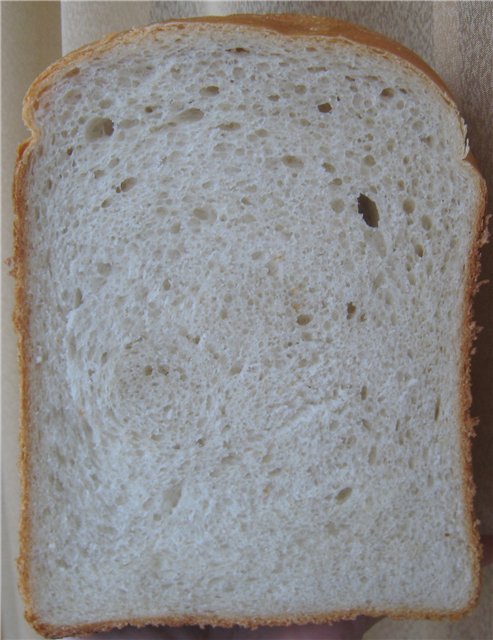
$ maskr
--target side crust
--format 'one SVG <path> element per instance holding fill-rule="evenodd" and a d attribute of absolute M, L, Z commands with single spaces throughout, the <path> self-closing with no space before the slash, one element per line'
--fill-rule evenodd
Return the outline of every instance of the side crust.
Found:
<path fill-rule="evenodd" d="M 29 550 L 31 546 L 31 524 L 29 516 L 29 474 L 30 462 L 29 431 L 30 309 L 26 299 L 26 188 L 31 156 L 41 134 L 34 119 L 41 95 L 50 89 L 59 77 L 78 74 L 77 63 L 98 58 L 115 47 L 143 39 L 163 30 L 184 28 L 191 23 L 223 24 L 266 29 L 291 37 L 321 36 L 344 40 L 366 46 L 384 55 L 390 54 L 404 60 L 414 72 L 427 77 L 438 87 L 441 96 L 462 121 L 449 91 L 441 79 L 422 59 L 405 47 L 381 35 L 345 22 L 326 18 L 296 15 L 241 15 L 179 19 L 107 36 L 101 40 L 78 49 L 53 64 L 34 81 L 24 99 L 23 120 L 31 132 L 31 138 L 19 146 L 13 186 L 14 214 L 14 240 L 13 273 L 16 278 L 16 303 L 13 320 L 18 337 L 18 358 L 20 373 L 20 465 L 22 496 L 20 526 L 19 587 L 26 605 L 25 619 L 44 637 L 55 638 L 118 629 L 127 626 L 166 625 L 173 626 L 190 625 L 231 627 L 237 625 L 251 628 L 313 623 L 321 624 L 364 615 L 398 618 L 458 619 L 476 605 L 479 594 L 481 546 L 473 508 L 474 486 L 472 474 L 471 441 L 476 423 L 471 417 L 470 362 L 474 341 L 479 330 L 473 321 L 472 302 L 478 287 L 477 282 L 480 266 L 480 249 L 488 240 L 486 228 L 486 186 L 478 171 L 477 163 L 470 152 L 465 158 L 478 185 L 478 201 L 474 225 L 474 238 L 468 259 L 462 329 L 460 403 L 462 419 L 461 444 L 463 497 L 467 512 L 471 560 L 474 572 L 474 588 L 469 601 L 462 609 L 451 613 L 438 610 L 393 610 L 359 609 L 291 616 L 283 618 L 248 618 L 232 619 L 209 616 L 146 618 L 110 620 L 73 626 L 55 626 L 44 623 L 35 613 L 31 596 L 29 572 Z"/>

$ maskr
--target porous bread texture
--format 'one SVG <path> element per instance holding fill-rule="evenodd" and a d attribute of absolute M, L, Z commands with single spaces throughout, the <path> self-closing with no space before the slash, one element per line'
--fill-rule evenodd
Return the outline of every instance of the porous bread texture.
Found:
<path fill-rule="evenodd" d="M 26 305 L 29 310 L 27 471 L 29 540 L 22 559 L 33 621 L 54 628 L 143 619 L 245 622 L 321 619 L 357 612 L 447 615 L 463 609 L 475 597 L 477 560 L 471 542 L 470 506 L 467 499 L 461 388 L 464 308 L 470 255 L 480 201 L 479 178 L 467 161 L 462 122 L 436 86 L 400 59 L 342 39 L 285 36 L 248 27 L 198 24 L 152 31 L 59 72 L 38 100 L 34 124 L 39 134 L 25 178 Z"/>

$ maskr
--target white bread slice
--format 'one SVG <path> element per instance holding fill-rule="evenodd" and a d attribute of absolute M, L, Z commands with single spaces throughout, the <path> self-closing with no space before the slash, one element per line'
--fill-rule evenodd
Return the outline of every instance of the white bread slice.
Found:
<path fill-rule="evenodd" d="M 327 621 L 359 614 L 405 616 L 456 616 L 474 605 L 478 588 L 478 544 L 473 515 L 470 465 L 469 358 L 474 332 L 471 310 L 483 224 L 485 187 L 468 154 L 464 125 L 442 82 L 412 53 L 374 33 L 332 20 L 292 16 L 242 16 L 162 24 L 110 37 L 67 56 L 38 78 L 26 97 L 24 116 L 33 136 L 20 150 L 15 182 L 17 311 L 22 377 L 22 460 L 24 499 L 19 566 L 28 619 L 44 635 L 60 636 L 133 624 L 280 624 Z"/>

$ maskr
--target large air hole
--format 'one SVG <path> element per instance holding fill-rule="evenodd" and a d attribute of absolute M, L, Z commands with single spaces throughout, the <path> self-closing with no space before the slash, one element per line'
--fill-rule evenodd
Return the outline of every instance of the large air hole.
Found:
<path fill-rule="evenodd" d="M 241 128 L 241 124 L 238 122 L 230 122 L 226 123 L 221 124 L 216 127 L 224 131 L 232 131 L 237 130 Z"/>
<path fill-rule="evenodd" d="M 415 203 L 413 199 L 411 198 L 406 198 L 403 202 L 402 206 L 405 213 L 409 215 L 413 213 L 415 209 Z"/>
<path fill-rule="evenodd" d="M 213 85 L 209 85 L 202 88 L 201 87 L 200 94 L 203 96 L 214 96 L 219 94 L 219 89 L 217 86 Z"/>
<path fill-rule="evenodd" d="M 313 320 L 312 316 L 307 314 L 300 314 L 297 318 L 297 322 L 299 325 L 304 326 L 308 324 Z"/>
<path fill-rule="evenodd" d="M 282 157 L 282 162 L 287 166 L 291 168 L 297 169 L 303 167 L 304 163 L 302 159 L 296 156 L 292 155 L 286 155 Z"/>
<path fill-rule="evenodd" d="M 414 246 L 416 255 L 421 258 L 424 254 L 424 249 L 422 245 L 421 244 L 417 244 Z"/>
<path fill-rule="evenodd" d="M 378 209 L 374 201 L 373 201 L 367 196 L 361 193 L 358 198 L 358 213 L 362 215 L 363 219 L 367 225 L 374 228 L 378 227 L 379 221 L 379 214 Z"/>
<path fill-rule="evenodd" d="M 356 306 L 351 302 L 350 301 L 347 305 L 347 319 L 351 319 L 354 315 L 356 311 Z"/>
<path fill-rule="evenodd" d="M 344 503 L 351 495 L 352 493 L 352 489 L 351 487 L 347 487 L 338 492 L 335 499 L 340 504 Z"/>
<path fill-rule="evenodd" d="M 114 125 L 111 119 L 98 117 L 92 119 L 88 124 L 86 128 L 86 139 L 89 141 L 110 137 L 113 133 L 114 129 Z"/>
<path fill-rule="evenodd" d="M 319 112 L 324 113 L 328 113 L 332 111 L 332 107 L 330 103 L 328 102 L 324 102 L 326 103 L 319 104 L 317 108 L 318 108 Z"/>
<path fill-rule="evenodd" d="M 116 189 L 117 193 L 130 191 L 129 190 L 136 184 L 137 180 L 133 177 L 129 177 L 129 178 L 124 179 L 121 183 Z"/>
<path fill-rule="evenodd" d="M 197 108 L 190 108 L 180 113 L 176 118 L 176 122 L 183 123 L 188 123 L 195 122 L 201 120 L 204 116 L 204 112 Z"/>
<path fill-rule="evenodd" d="M 382 90 L 380 94 L 380 97 L 386 99 L 392 98 L 394 95 L 394 91 L 392 88 L 388 88 L 388 87 Z"/>

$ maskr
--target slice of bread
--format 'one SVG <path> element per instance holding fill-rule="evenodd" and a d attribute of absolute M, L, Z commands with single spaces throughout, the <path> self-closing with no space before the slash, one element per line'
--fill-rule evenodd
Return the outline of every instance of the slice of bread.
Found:
<path fill-rule="evenodd" d="M 359 614 L 403 616 L 456 616 L 473 605 L 478 591 L 478 543 L 473 514 L 470 467 L 469 358 L 475 330 L 471 314 L 479 247 L 483 239 L 485 188 L 468 152 L 464 125 L 443 83 L 414 54 L 376 34 L 340 22 L 296 16 L 238 16 L 161 24 L 111 37 L 66 56 L 37 79 L 26 96 L 24 116 L 33 136 L 20 150 L 15 181 L 17 312 L 22 378 L 22 462 L 24 499 L 19 567 L 28 620 L 44 635 L 59 636 L 134 624 L 281 624 L 328 621 Z"/>

